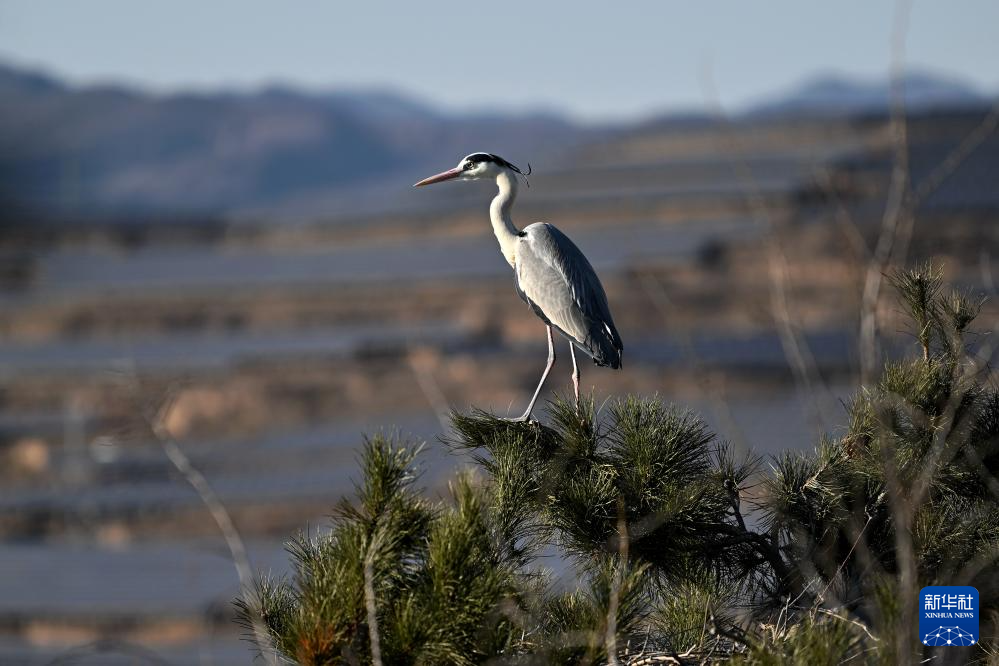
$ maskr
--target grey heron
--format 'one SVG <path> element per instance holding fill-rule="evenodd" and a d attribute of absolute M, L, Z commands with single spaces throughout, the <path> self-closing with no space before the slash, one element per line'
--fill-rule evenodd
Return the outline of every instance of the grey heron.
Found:
<path fill-rule="evenodd" d="M 575 354 L 576 347 L 590 357 L 596 365 L 619 369 L 622 362 L 623 343 L 613 321 L 604 289 L 593 267 L 576 245 L 552 224 L 542 222 L 531 224 L 520 231 L 513 223 L 511 211 L 518 189 L 518 176 L 525 175 L 518 167 L 494 154 L 478 152 L 464 157 L 456 167 L 420 181 L 414 187 L 452 180 L 494 179 L 499 189 L 490 206 L 490 219 L 503 256 L 514 271 L 517 293 L 546 325 L 548 345 L 548 360 L 538 385 L 523 415 L 514 421 L 527 421 L 555 362 L 553 328 L 569 340 L 573 365 L 572 379 L 576 404 L 578 410 L 580 373 Z"/>

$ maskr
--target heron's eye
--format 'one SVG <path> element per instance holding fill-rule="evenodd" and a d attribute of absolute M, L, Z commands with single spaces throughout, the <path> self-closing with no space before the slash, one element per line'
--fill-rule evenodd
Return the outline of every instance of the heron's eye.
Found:
<path fill-rule="evenodd" d="M 474 163 L 470 162 L 466 162 L 464 165 L 463 169 L 465 170 L 469 170 L 473 168 L 474 167 Z"/>

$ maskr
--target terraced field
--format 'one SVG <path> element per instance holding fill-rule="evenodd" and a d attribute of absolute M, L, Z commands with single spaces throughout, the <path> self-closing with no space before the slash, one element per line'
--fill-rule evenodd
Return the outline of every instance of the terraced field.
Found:
<path fill-rule="evenodd" d="M 365 199 L 376 202 L 329 219 L 284 221 L 236 220 L 206 238 L 173 238 L 162 232 L 125 244 L 115 229 L 36 231 L 29 245 L 3 247 L 25 267 L 0 295 L 0 439 L 4 478 L 0 498 L 0 569 L 6 573 L 0 608 L 0 663 L 42 663 L 90 640 L 94 650 L 140 646 L 175 663 L 247 663 L 228 604 L 239 585 L 224 545 L 198 497 L 172 469 L 142 416 L 169 403 L 164 422 L 231 511 L 257 567 L 283 571 L 282 539 L 306 525 L 319 526 L 336 499 L 351 492 L 354 452 L 363 434 L 391 428 L 427 443 L 425 487 L 436 494 L 461 461 L 438 441 L 445 409 L 474 406 L 518 414 L 544 358 L 543 330 L 517 297 L 486 220 L 487 185 L 411 192 L 407 182 L 383 187 Z M 842 408 L 856 377 L 856 333 L 865 254 L 879 230 L 892 147 L 884 118 L 833 120 L 813 118 L 679 128 L 664 122 L 603 135 L 595 142 L 546 157 L 515 210 L 520 224 L 550 220 L 574 238 L 602 275 L 626 346 L 624 371 L 584 370 L 583 381 L 598 401 L 626 392 L 657 393 L 700 411 L 722 437 L 765 453 L 813 446 L 820 433 L 842 426 Z M 995 264 L 997 192 L 983 174 L 999 162 L 999 145 L 993 138 L 921 202 L 910 256 L 944 260 L 951 281 L 980 289 Z M 980 120 L 980 113 L 914 118 L 910 134 L 916 187 Z M 908 344 L 887 298 L 881 311 L 889 354 Z M 789 368 L 788 333 L 806 353 L 804 367 Z M 549 388 L 567 390 L 569 367 L 560 360 Z M 991 303 L 983 321 L 996 322 L 997 308 Z M 92 663 L 118 663 L 105 654 Z"/>

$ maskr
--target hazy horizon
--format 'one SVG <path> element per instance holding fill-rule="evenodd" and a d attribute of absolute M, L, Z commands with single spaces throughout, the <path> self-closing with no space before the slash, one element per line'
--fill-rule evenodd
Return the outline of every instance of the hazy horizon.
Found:
<path fill-rule="evenodd" d="M 266 79 L 254 84 L 205 86 L 185 85 L 174 88 L 159 88 L 137 81 L 111 77 L 85 81 L 77 81 L 55 69 L 14 60 L 0 56 L 0 67 L 8 67 L 21 72 L 43 76 L 76 90 L 109 88 L 126 90 L 153 97 L 165 97 L 189 95 L 254 95 L 276 90 L 283 90 L 304 95 L 366 94 L 396 97 L 403 101 L 423 106 L 432 111 L 456 115 L 474 115 L 495 113 L 502 115 L 548 115 L 586 124 L 617 123 L 633 123 L 662 116 L 711 113 L 708 102 L 683 106 L 649 108 L 630 116 L 581 116 L 568 109 L 540 104 L 506 108 L 473 103 L 466 106 L 450 106 L 415 90 L 387 84 L 323 85 L 314 86 L 282 78 Z M 819 81 L 838 80 L 861 85 L 876 85 L 890 81 L 889 76 L 855 76 L 835 70 L 820 70 L 775 89 L 762 91 L 750 101 L 728 111 L 735 113 L 747 112 L 770 103 L 783 101 L 809 85 Z M 910 68 L 905 73 L 908 77 L 925 75 L 961 86 L 968 86 L 970 90 L 987 98 L 999 97 L 999 91 L 980 87 L 957 73 L 939 70 Z"/>
<path fill-rule="evenodd" d="M 738 111 L 789 90 L 813 77 L 832 74 L 868 81 L 886 78 L 890 66 L 892 36 L 896 23 L 894 6 L 849 2 L 819 8 L 786 1 L 761 7 L 728 5 L 720 9 L 649 2 L 620 12 L 592 3 L 531 5 L 517 0 L 498 6 L 333 5 L 313 2 L 290 11 L 284 6 L 222 2 L 205 6 L 183 3 L 133 5 L 125 0 L 53 7 L 19 0 L 1 0 L 0 5 L 0 59 L 18 67 L 41 70 L 76 85 L 115 84 L 161 93 L 230 90 L 241 92 L 282 85 L 309 91 L 372 90 L 397 92 L 448 111 L 547 111 L 589 121 L 636 119 L 665 111 L 698 110 L 714 96 L 728 109 Z M 959 7 L 915 4 L 908 15 L 903 63 L 908 71 L 939 73 L 966 82 L 984 94 L 996 94 L 999 79 L 989 65 L 999 60 L 999 44 L 988 34 L 999 19 L 999 4 L 975 1 Z"/>

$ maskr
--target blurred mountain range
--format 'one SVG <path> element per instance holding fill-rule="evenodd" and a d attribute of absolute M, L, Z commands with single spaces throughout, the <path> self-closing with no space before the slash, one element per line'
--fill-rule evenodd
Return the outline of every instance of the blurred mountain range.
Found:
<path fill-rule="evenodd" d="M 544 159 L 618 129 L 579 124 L 553 114 L 453 114 L 393 93 L 374 91 L 311 93 L 273 86 L 258 92 L 156 95 L 114 86 L 74 87 L 43 74 L 0 65 L 0 202 L 6 214 L 33 213 L 56 217 L 197 213 L 320 211 L 334 209 L 338 193 L 376 199 L 384 194 L 379 185 L 450 164 L 468 150 L 501 147 L 506 155 L 530 154 Z M 823 76 L 745 112 L 747 118 L 823 113 L 844 114 L 885 110 L 889 100 L 888 84 Z M 958 80 L 915 73 L 904 80 L 908 107 L 913 110 L 939 106 L 980 106 L 987 98 Z M 688 115 L 674 118 L 677 123 L 693 122 Z"/>
<path fill-rule="evenodd" d="M 892 99 L 892 85 L 884 80 L 859 80 L 836 75 L 821 75 L 808 80 L 784 93 L 751 108 L 747 115 L 756 116 L 803 114 L 848 114 L 885 112 L 889 107 Z M 915 113 L 944 108 L 953 109 L 980 106 L 989 102 L 988 97 L 963 80 L 950 76 L 914 71 L 902 76 L 899 81 L 906 109 Z"/>
<path fill-rule="evenodd" d="M 279 206 L 311 194 L 391 178 L 418 165 L 449 165 L 472 147 L 502 145 L 513 151 L 530 145 L 543 152 L 573 141 L 578 131 L 564 119 L 541 115 L 490 117 L 483 115 L 457 116 L 445 114 L 409 99 L 383 92 L 308 94 L 284 88 L 270 88 L 251 94 L 183 94 L 156 96 L 116 87 L 72 88 L 43 75 L 0 66 L 0 199 L 9 207 L 37 211 L 129 214 L 168 210 L 178 212 L 220 212 L 240 207 Z"/>

